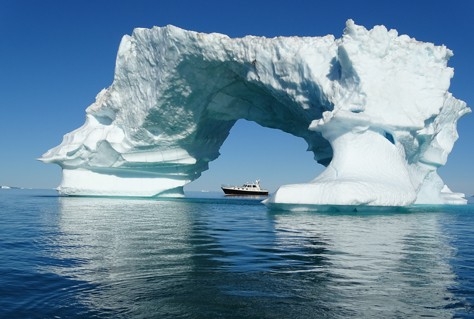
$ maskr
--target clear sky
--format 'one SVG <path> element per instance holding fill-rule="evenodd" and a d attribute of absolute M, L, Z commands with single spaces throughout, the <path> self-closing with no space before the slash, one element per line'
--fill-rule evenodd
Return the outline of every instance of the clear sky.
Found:
<path fill-rule="evenodd" d="M 351 18 L 358 24 L 370 28 L 381 24 L 422 41 L 445 45 L 455 52 L 448 65 L 456 69 L 450 90 L 456 98 L 466 101 L 470 107 L 474 107 L 473 64 L 474 40 L 474 0 L 438 1 L 434 0 L 374 1 L 310 1 L 257 1 L 227 1 L 221 0 L 201 1 L 87 0 L 52 1 L 0 0 L 0 7 L 0 151 L 0 185 L 40 188 L 54 188 L 60 183 L 61 171 L 57 165 L 45 164 L 35 160 L 49 149 L 59 144 L 64 134 L 83 125 L 85 118 L 85 110 L 94 100 L 97 93 L 112 84 L 116 54 L 122 35 L 131 33 L 135 27 L 148 27 L 172 24 L 185 29 L 203 32 L 218 32 L 234 37 L 253 35 L 270 37 L 279 36 L 321 36 L 332 34 L 339 38 L 342 34 L 347 19 Z M 312 153 L 306 152 L 306 142 L 296 137 L 241 120 L 234 127 L 220 151 L 221 155 L 200 178 L 187 186 L 187 190 L 218 190 L 221 184 L 241 183 L 258 178 L 272 192 L 281 184 L 310 181 L 323 169 L 313 160 Z M 455 145 L 446 166 L 439 169 L 439 173 L 452 190 L 474 195 L 474 172 L 473 167 L 474 147 L 474 114 L 469 114 L 458 122 L 459 139 Z"/>

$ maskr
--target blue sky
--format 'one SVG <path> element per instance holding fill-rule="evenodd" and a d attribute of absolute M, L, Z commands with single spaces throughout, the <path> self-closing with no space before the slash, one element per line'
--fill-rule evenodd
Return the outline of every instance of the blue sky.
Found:
<path fill-rule="evenodd" d="M 104 1 L 1 0 L 0 5 L 0 99 L 1 110 L 0 121 L 0 185 L 40 188 L 56 187 L 60 183 L 61 173 L 59 166 L 44 164 L 35 160 L 46 151 L 60 143 L 64 134 L 82 125 L 85 118 L 85 108 L 93 102 L 97 93 L 112 83 L 116 53 L 122 36 L 131 33 L 135 27 L 148 27 L 172 24 L 189 30 L 224 33 L 232 37 L 250 35 L 267 36 L 323 36 L 327 34 L 341 36 L 347 19 L 352 18 L 355 22 L 368 28 L 381 24 L 422 41 L 444 44 L 455 53 L 448 64 L 456 70 L 450 89 L 454 96 L 474 106 L 474 90 L 472 78 L 474 67 L 472 60 L 474 49 L 474 0 L 436 1 L 431 0 L 385 1 L 277 1 L 143 1 Z M 221 155 L 199 179 L 187 186 L 187 190 L 218 190 L 221 183 L 241 183 L 258 178 L 272 192 L 281 184 L 310 181 L 323 169 L 314 160 L 301 139 L 242 120 L 237 123 L 221 149 Z M 439 169 L 439 173 L 452 190 L 474 195 L 474 172 L 472 164 L 474 155 L 474 115 L 470 114 L 462 118 L 458 124 L 459 139 L 455 145 L 446 166 Z"/>

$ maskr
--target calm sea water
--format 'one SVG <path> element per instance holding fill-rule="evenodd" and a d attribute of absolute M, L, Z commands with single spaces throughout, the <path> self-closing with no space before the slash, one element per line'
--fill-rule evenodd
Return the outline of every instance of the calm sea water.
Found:
<path fill-rule="evenodd" d="M 231 198 L 194 195 L 182 200 L 144 200 L 93 198 L 58 198 L 53 191 L 0 190 L 0 317 L 5 318 L 411 318 L 430 317 L 435 318 L 474 317 L 474 204 L 458 207 L 418 207 L 403 211 L 313 212 L 290 212 L 269 210 L 256 199 Z"/>

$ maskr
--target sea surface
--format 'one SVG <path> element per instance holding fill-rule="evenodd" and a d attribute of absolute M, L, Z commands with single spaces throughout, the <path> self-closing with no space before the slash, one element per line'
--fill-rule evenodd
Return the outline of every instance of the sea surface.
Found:
<path fill-rule="evenodd" d="M 189 193 L 185 199 L 162 200 L 58 197 L 53 190 L 27 190 L 1 189 L 0 197 L 0 318 L 317 318 L 474 318 L 474 204 L 463 206 L 417 206 L 405 210 L 309 211 L 292 212 L 267 209 L 261 202 L 261 198 L 225 197 L 218 193 Z"/>

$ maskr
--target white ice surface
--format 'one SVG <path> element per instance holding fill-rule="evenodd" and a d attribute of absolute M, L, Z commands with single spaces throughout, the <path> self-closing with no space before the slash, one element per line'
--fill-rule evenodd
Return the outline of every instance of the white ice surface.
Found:
<path fill-rule="evenodd" d="M 222 34 L 206 34 L 183 30 L 173 26 L 135 29 L 132 35 L 123 37 L 117 56 L 114 80 L 111 86 L 98 94 L 94 103 L 88 107 L 86 121 L 83 126 L 65 135 L 62 143 L 43 155 L 41 161 L 59 164 L 63 169 L 63 178 L 58 191 L 67 195 L 136 196 L 181 196 L 183 186 L 198 177 L 219 154 L 219 149 L 237 119 L 247 119 L 266 127 L 277 128 L 306 140 L 317 161 L 328 167 L 322 174 L 307 183 L 282 186 L 266 201 L 268 205 L 282 203 L 291 204 L 405 206 L 415 203 L 448 204 L 465 204 L 464 195 L 451 192 L 435 171 L 444 164 L 457 138 L 456 123 L 459 118 L 470 111 L 464 102 L 456 99 L 448 91 L 453 70 L 446 64 L 453 53 L 444 46 L 421 42 L 380 25 L 368 30 L 348 19 L 342 38 L 336 39 L 330 35 L 323 37 L 278 37 L 272 39 L 250 36 L 234 40 Z"/>

